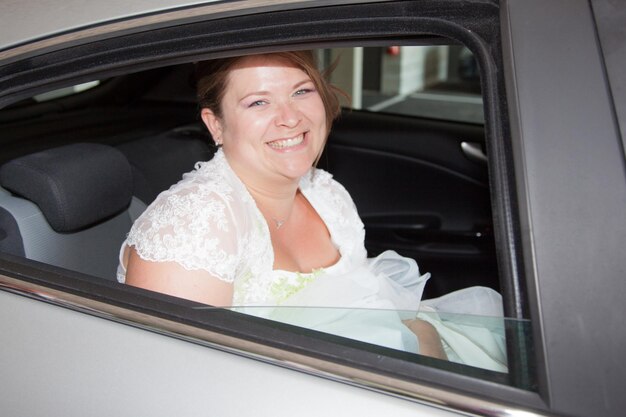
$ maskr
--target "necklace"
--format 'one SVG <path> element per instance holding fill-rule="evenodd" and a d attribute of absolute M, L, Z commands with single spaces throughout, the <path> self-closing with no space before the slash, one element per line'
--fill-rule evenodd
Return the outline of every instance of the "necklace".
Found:
<path fill-rule="evenodd" d="M 273 217 L 272 218 L 276 225 L 276 229 L 280 229 L 286 221 L 288 219 L 277 219 Z"/>
<path fill-rule="evenodd" d="M 264 214 L 265 217 L 270 219 L 273 221 L 276 227 L 276 230 L 279 230 L 286 222 L 290 217 L 292 213 L 293 207 L 293 205 L 285 217 L 281 218 L 277 218 L 272 216 L 268 214 Z M 295 198 L 294 197 L 294 202 L 295 202 L 297 198 L 297 194 Z"/>

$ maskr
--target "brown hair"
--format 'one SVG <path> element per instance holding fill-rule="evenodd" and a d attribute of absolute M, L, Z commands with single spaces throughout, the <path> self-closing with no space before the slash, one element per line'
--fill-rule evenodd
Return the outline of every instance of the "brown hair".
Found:
<path fill-rule="evenodd" d="M 206 108 L 212 111 L 218 118 L 222 118 L 221 103 L 227 86 L 229 73 L 235 64 L 246 56 L 239 56 L 200 62 L 196 64 L 196 85 L 197 97 L 200 108 Z M 321 73 L 317 68 L 317 64 L 312 51 L 292 51 L 288 52 L 279 52 L 266 54 L 284 59 L 295 65 L 309 76 L 318 92 L 325 108 L 327 129 L 328 134 L 332 125 L 333 120 L 339 116 L 341 110 L 338 95 L 347 95 L 339 89 L 328 82 L 326 78 L 327 72 Z"/>

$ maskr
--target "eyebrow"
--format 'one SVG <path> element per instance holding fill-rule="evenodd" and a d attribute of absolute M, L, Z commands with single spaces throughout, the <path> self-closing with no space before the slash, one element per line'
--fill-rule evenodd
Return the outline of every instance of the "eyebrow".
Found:
<path fill-rule="evenodd" d="M 265 90 L 260 90 L 262 91 L 257 91 L 246 94 L 246 95 L 239 99 L 239 103 L 240 102 L 251 96 L 260 96 L 269 95 L 270 93 L 269 91 Z M 291 87 L 292 89 L 296 89 L 305 84 L 310 82 L 314 84 L 313 80 L 309 78 L 303 80 L 298 82 Z"/>

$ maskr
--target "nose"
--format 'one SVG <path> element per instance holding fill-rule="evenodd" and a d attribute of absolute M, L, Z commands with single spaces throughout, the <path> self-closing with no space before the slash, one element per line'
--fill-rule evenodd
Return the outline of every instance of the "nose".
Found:
<path fill-rule="evenodd" d="M 296 104 L 291 101 L 287 101 L 280 104 L 277 113 L 276 118 L 276 122 L 277 126 L 295 127 L 299 124 L 302 118 L 302 115 Z"/>

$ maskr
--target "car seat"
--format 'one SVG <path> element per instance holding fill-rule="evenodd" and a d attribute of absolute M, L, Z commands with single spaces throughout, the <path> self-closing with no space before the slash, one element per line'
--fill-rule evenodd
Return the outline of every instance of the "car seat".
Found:
<path fill-rule="evenodd" d="M 131 225 L 147 206 L 133 195 L 133 179 L 130 165 L 126 157 L 118 150 L 110 146 L 92 143 L 77 143 L 35 153 L 12 160 L 0 167 L 0 251 L 115 281 L 119 249 Z"/>
<path fill-rule="evenodd" d="M 208 161 L 213 157 L 216 148 L 211 145 L 212 141 L 205 127 L 196 123 L 167 131 L 155 136 L 150 136 L 124 143 L 116 146 L 127 158 L 131 165 L 134 183 L 133 188 L 133 195 L 146 204 L 150 204 L 160 192 L 167 189 L 181 179 L 184 173 L 191 171 L 198 161 Z"/>

